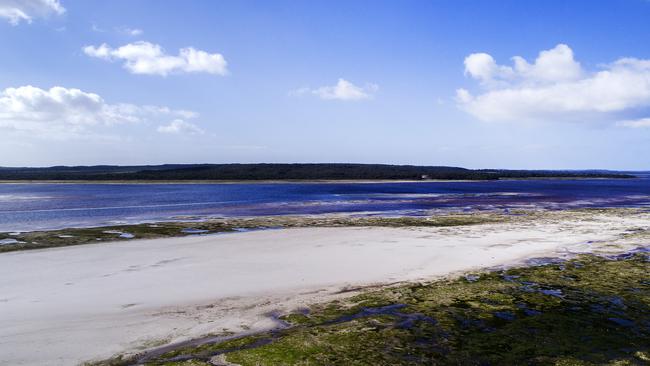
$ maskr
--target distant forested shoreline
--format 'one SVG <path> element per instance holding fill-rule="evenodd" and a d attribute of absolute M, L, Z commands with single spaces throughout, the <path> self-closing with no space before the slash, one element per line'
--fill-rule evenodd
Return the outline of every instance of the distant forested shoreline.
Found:
<path fill-rule="evenodd" d="M 22 168 L 0 167 L 0 180 L 9 181 L 41 180 L 70 181 L 80 180 L 91 181 L 164 181 L 207 180 L 221 181 L 292 180 L 486 180 L 540 178 L 633 178 L 633 175 L 614 172 L 593 170 L 577 171 L 533 170 L 467 169 L 458 167 L 369 164 L 337 164 L 331 163 L 309 164 L 175 164 L 132 166 L 61 166 L 37 168 Z"/>

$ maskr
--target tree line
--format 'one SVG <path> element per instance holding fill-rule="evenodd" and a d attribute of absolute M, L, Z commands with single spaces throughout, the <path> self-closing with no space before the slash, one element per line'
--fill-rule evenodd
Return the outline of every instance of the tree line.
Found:
<path fill-rule="evenodd" d="M 214 180 L 218 181 L 235 180 L 253 181 L 258 180 L 487 180 L 527 178 L 629 178 L 634 176 L 604 171 L 565 171 L 543 170 L 519 170 L 467 169 L 458 167 L 369 164 L 343 164 L 321 163 L 319 164 L 181 164 L 126 166 L 60 166 L 40 168 L 0 168 L 0 180 L 64 180 L 113 181 L 124 180 L 128 181 L 149 180 L 155 181 L 176 180 Z"/>

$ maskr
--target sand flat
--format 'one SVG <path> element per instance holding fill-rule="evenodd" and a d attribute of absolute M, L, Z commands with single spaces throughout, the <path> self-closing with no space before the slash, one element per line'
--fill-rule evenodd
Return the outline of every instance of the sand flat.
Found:
<path fill-rule="evenodd" d="M 554 221 L 489 224 L 448 228 L 302 228 L 98 244 L 0 254 L 0 364 L 23 365 L 67 365 L 105 358 L 121 352 L 129 352 L 225 330 L 236 332 L 265 329 L 274 326 L 274 320 L 264 315 L 271 310 L 285 311 L 335 297 L 338 290 L 345 287 L 432 278 L 462 271 L 520 262 L 527 258 L 565 253 L 569 251 L 592 251 L 597 244 L 617 241 L 628 228 L 648 227 L 647 216 L 604 215 L 592 220 L 579 219 Z"/>

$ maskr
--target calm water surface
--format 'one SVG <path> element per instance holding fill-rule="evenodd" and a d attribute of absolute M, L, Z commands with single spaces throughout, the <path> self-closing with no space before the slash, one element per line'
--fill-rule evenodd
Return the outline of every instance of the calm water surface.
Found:
<path fill-rule="evenodd" d="M 422 215 L 441 210 L 502 210 L 515 208 L 540 207 L 554 209 L 585 207 L 650 207 L 650 177 L 635 179 L 576 180 L 541 180 L 465 182 L 369 183 L 340 183 L 226 184 L 0 184 L 0 231 L 20 231 L 69 227 L 93 226 L 161 220 L 181 220 L 220 217 L 297 214 L 348 213 L 390 215 Z"/>

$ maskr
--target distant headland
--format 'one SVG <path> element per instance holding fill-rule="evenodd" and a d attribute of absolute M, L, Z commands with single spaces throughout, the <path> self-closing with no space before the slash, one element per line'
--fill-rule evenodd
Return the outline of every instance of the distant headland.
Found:
<path fill-rule="evenodd" d="M 373 164 L 328 163 L 301 163 L 291 164 L 269 163 L 257 163 L 253 164 L 179 164 L 120 166 L 107 165 L 87 166 L 21 167 L 0 167 L 0 181 L 183 181 L 323 181 L 366 180 L 373 181 L 386 180 L 390 181 L 401 180 L 416 181 L 439 180 L 494 180 L 505 179 L 568 178 L 634 178 L 635 175 L 604 170 L 518 170 L 496 169 L 469 169 L 458 167 Z"/>

